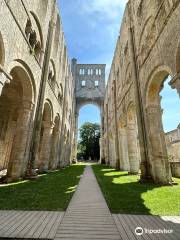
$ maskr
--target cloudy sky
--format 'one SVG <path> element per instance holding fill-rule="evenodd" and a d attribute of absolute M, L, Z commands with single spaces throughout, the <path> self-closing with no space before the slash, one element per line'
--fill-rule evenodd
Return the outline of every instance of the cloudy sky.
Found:
<path fill-rule="evenodd" d="M 69 58 L 77 58 L 79 63 L 104 63 L 107 65 L 106 72 L 106 77 L 107 79 L 116 43 L 124 10 L 127 0 L 58 0 L 60 9 L 65 37 L 68 49 Z M 162 94 L 163 97 L 162 102 L 162 106 L 164 110 L 163 119 L 165 132 L 177 127 L 180 120 L 180 110 L 178 114 L 178 109 L 174 107 L 179 100 L 176 92 L 171 90 L 166 83 L 166 86 Z M 100 118 L 98 110 L 95 106 L 91 106 L 87 105 L 80 110 L 79 125 L 86 121 L 96 122 L 100 122 Z"/>

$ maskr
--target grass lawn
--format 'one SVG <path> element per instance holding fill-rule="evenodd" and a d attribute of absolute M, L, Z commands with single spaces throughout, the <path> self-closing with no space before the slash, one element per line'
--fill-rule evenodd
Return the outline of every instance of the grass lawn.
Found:
<path fill-rule="evenodd" d="M 136 214 L 158 215 L 162 216 L 169 215 L 180 215 L 180 179 L 175 178 L 174 180 L 179 184 L 172 187 L 173 186 L 161 186 L 150 183 L 146 183 L 142 184 L 137 182 L 140 176 L 136 175 L 130 175 L 126 172 L 120 172 L 106 166 L 100 165 L 94 165 L 93 169 L 97 179 L 111 212 L 115 213 Z"/>
<path fill-rule="evenodd" d="M 77 186 L 84 169 L 84 165 L 80 164 L 76 164 L 78 165 L 73 165 L 63 170 L 51 172 L 51 173 L 40 175 L 38 179 L 30 181 L 29 180 L 23 181 L 18 182 L 5 185 L 0 185 L 0 209 L 7 210 L 12 210 L 10 209 L 19 210 L 57 210 L 61 211 L 66 209 L 73 194 Z"/>

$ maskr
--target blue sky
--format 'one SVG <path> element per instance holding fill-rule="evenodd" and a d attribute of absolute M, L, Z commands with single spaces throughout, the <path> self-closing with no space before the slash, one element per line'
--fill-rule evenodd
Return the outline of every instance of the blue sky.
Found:
<path fill-rule="evenodd" d="M 69 58 L 77 58 L 79 63 L 103 63 L 107 64 L 106 73 L 106 77 L 107 79 L 110 68 L 116 43 L 125 6 L 127 0 L 58 0 L 60 7 L 64 32 L 67 45 Z M 169 131 L 176 128 L 180 120 L 180 105 L 177 93 L 169 88 L 167 83 L 161 94 L 163 96 L 162 103 L 162 107 L 164 110 L 163 118 L 164 130 Z M 79 125 L 80 127 L 85 121 L 96 122 L 100 122 L 100 116 L 98 108 L 96 106 L 92 106 L 87 105 L 80 110 Z"/>

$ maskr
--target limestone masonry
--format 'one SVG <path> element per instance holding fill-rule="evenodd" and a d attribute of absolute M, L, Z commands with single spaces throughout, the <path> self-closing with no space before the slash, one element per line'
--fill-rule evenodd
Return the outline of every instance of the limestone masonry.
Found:
<path fill-rule="evenodd" d="M 141 180 L 151 180 L 165 184 L 172 183 L 172 174 L 178 176 L 180 172 L 179 147 L 169 144 L 172 140 L 169 134 L 164 134 L 162 120 L 161 98 L 159 94 L 167 77 L 171 78 L 170 84 L 180 95 L 180 0 L 129 0 L 126 7 L 106 89 L 105 88 L 105 64 L 79 64 L 76 59 L 69 60 L 62 27 L 61 18 L 55 0 L 24 0 L 18 1 L 18 7 L 16 0 L 0 0 L 0 170 L 7 169 L 6 181 L 11 181 L 19 178 L 32 176 L 36 168 L 41 172 L 61 168 L 71 164 L 72 159 L 76 157 L 77 139 L 77 126 L 79 110 L 85 104 L 92 103 L 98 106 L 100 110 L 102 123 L 101 136 L 101 162 L 105 163 L 133 174 L 138 173 L 141 169 Z M 172 153 L 172 149 L 177 148 L 175 157 Z"/>

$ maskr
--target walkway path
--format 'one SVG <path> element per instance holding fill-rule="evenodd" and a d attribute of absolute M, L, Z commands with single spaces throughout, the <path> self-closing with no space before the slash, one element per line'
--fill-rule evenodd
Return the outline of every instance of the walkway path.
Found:
<path fill-rule="evenodd" d="M 42 211 L 0 211 L 0 239 L 10 238 L 23 239 L 44 239 L 67 240 L 145 240 L 180 240 L 180 217 L 164 217 L 140 215 L 116 214 L 111 214 L 108 208 L 91 167 L 92 166 L 87 166 L 81 179 L 77 189 L 70 203 L 66 212 Z M 150 230 L 152 229 L 171 230 L 174 232 L 164 234 L 160 233 L 150 234 L 145 233 L 146 229 Z M 135 234 L 135 229 L 142 226 L 144 233 L 141 237 Z"/>
<path fill-rule="evenodd" d="M 100 189 L 94 174 L 92 170 L 91 166 L 86 166 L 83 176 L 80 181 L 79 185 L 73 197 L 61 223 L 59 227 L 55 238 L 56 240 L 61 239 L 59 240 L 81 239 L 85 240 L 88 239 L 117 240 L 121 239 L 117 228 L 113 218 L 108 208 Z"/>

